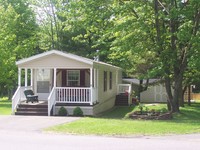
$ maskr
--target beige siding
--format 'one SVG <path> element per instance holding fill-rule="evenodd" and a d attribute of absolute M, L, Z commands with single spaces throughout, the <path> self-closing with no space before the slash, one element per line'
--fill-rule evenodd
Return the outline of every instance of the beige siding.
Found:
<path fill-rule="evenodd" d="M 53 54 L 40 58 L 36 59 L 30 62 L 27 62 L 19 65 L 19 67 L 24 68 L 28 67 L 29 68 L 55 68 L 53 67 L 58 68 L 87 68 L 91 67 L 91 66 L 82 62 L 76 61 L 77 60 L 72 60 L 72 59 L 57 55 L 58 54 Z"/>
<path fill-rule="evenodd" d="M 121 70 L 118 69 L 113 67 L 101 65 L 97 66 L 94 67 L 98 68 L 98 100 L 99 104 L 96 106 L 95 107 L 94 114 L 105 111 L 113 107 L 114 106 L 115 98 L 117 93 L 117 89 L 118 83 L 121 83 L 122 81 L 121 74 Z M 104 91 L 104 71 L 107 71 L 107 91 Z M 110 72 L 112 72 L 112 89 L 109 88 L 110 76 Z"/>

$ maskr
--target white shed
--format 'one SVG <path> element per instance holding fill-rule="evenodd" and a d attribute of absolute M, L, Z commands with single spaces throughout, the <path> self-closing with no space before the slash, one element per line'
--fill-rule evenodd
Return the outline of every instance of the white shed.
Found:
<path fill-rule="evenodd" d="M 140 96 L 140 102 L 149 103 L 159 102 L 160 103 L 167 102 L 167 95 L 166 90 L 164 84 L 159 82 L 161 80 L 157 79 L 149 79 L 149 85 L 147 89 L 147 90 L 144 91 L 139 94 Z M 138 92 L 140 83 L 140 80 L 133 78 L 125 78 L 124 77 L 123 82 L 130 83 L 132 86 L 133 91 Z M 146 82 L 146 80 L 144 80 L 144 85 Z"/>

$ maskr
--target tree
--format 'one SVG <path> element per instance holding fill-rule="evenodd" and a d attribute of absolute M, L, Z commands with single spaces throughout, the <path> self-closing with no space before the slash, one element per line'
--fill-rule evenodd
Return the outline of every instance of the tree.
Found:
<path fill-rule="evenodd" d="M 143 54 L 149 54 L 149 56 L 153 58 L 151 61 L 152 65 L 146 72 L 146 76 L 154 76 L 162 78 L 165 80 L 165 84 L 171 111 L 174 112 L 179 112 L 179 103 L 181 95 L 184 78 L 186 71 L 190 66 L 190 62 L 195 60 L 200 61 L 197 59 L 195 59 L 195 54 L 199 52 L 199 37 L 200 1 L 194 0 L 186 1 L 188 2 L 177 0 L 154 0 L 152 1 L 149 0 L 145 1 L 118 1 L 118 12 L 116 22 L 118 24 L 116 29 L 117 29 L 118 36 L 115 40 L 113 50 L 120 52 L 127 52 L 127 51 L 131 54 L 132 58 L 136 57 L 146 56 Z M 147 60 L 147 57 L 142 58 Z"/>
<path fill-rule="evenodd" d="M 58 19 L 60 20 L 62 25 L 62 29 L 60 34 L 61 44 L 61 49 L 66 50 L 73 53 L 87 57 L 92 58 L 96 55 L 96 50 L 100 50 L 99 54 L 101 59 L 102 60 L 106 61 L 112 39 L 108 38 L 107 32 L 113 25 L 112 16 L 113 12 L 111 2 L 110 0 L 103 0 L 95 1 L 91 0 L 85 1 L 75 0 L 71 0 L 56 6 L 57 14 Z"/>
<path fill-rule="evenodd" d="M 38 34 L 38 38 L 41 39 L 38 41 L 39 45 L 39 47 L 41 50 L 41 51 L 45 50 L 44 51 L 51 49 L 61 49 L 60 46 L 60 39 L 61 25 L 59 20 L 57 16 L 57 9 L 63 9 L 61 8 L 56 7 L 58 6 L 62 7 L 59 4 L 63 1 L 57 0 L 30 0 L 30 2 L 32 6 L 32 8 L 36 15 L 37 21 L 38 26 L 39 24 L 40 30 Z"/>
<path fill-rule="evenodd" d="M 27 3 L 26 2 L 22 0 L 18 0 L 14 1 L 4 0 L 5 1 L 0 1 L 1 6 L 0 7 L 0 20 L 1 18 L 0 25 L 0 61 L 1 65 L 0 72 L 0 77 L 1 75 L 0 81 L 1 89 L 3 89 L 4 90 L 0 92 L 6 94 L 7 93 L 10 97 L 12 94 L 12 89 L 16 87 L 17 81 L 17 68 L 15 64 L 16 60 L 26 57 L 27 57 L 35 53 L 36 43 L 36 39 L 35 35 L 37 30 L 37 26 L 35 22 L 35 18 Z"/>

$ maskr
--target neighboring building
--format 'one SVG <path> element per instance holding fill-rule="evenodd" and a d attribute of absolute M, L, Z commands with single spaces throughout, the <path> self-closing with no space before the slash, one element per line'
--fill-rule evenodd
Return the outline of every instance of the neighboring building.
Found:
<path fill-rule="evenodd" d="M 140 102 L 148 103 L 161 102 L 161 103 L 163 102 L 167 102 L 167 96 L 165 88 L 163 84 L 159 82 L 161 80 L 157 79 L 149 79 L 149 85 L 146 90 L 140 93 L 139 92 L 140 80 L 133 78 L 125 78 L 124 77 L 123 82 L 128 83 L 130 83 L 132 86 L 133 91 L 138 95 L 140 96 Z M 146 80 L 144 80 L 143 84 L 146 84 Z"/>
<path fill-rule="evenodd" d="M 57 114 L 60 107 L 63 106 L 66 108 L 69 114 L 73 114 L 73 109 L 78 106 L 82 109 L 85 115 L 95 115 L 110 109 L 114 106 L 115 102 L 115 98 L 118 93 L 118 87 L 122 82 L 122 69 L 118 67 L 102 62 L 89 59 L 72 54 L 56 50 L 52 50 L 28 58 L 17 61 L 16 63 L 18 67 L 18 88 L 13 97 L 12 110 L 15 114 L 16 109 L 20 103 L 22 103 L 25 99 L 23 92 L 27 89 L 32 89 L 34 93 L 38 95 L 39 101 L 46 101 L 48 104 L 48 115 L 53 115 Z M 22 85 L 22 78 L 24 80 L 24 85 Z M 24 77 L 22 77 L 22 73 Z"/>

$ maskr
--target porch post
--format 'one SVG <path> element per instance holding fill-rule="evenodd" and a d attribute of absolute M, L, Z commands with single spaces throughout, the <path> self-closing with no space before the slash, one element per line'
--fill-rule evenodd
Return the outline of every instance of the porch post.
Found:
<path fill-rule="evenodd" d="M 57 73 L 56 75 L 57 69 L 58 68 L 54 68 L 54 86 L 52 87 L 56 87 L 56 80 L 57 76 L 56 78 Z"/>
<path fill-rule="evenodd" d="M 98 91 L 99 87 L 98 89 L 99 85 L 99 69 L 96 69 L 96 99 L 97 103 L 99 100 L 99 96 L 98 92 L 100 91 Z"/>
<path fill-rule="evenodd" d="M 21 87 L 21 68 L 18 68 L 18 86 Z"/>
<path fill-rule="evenodd" d="M 93 103 L 93 68 L 90 68 L 90 94 L 91 92 L 90 97 L 90 105 L 94 104 Z"/>
<path fill-rule="evenodd" d="M 25 87 L 26 89 L 28 84 L 27 83 L 27 68 L 25 68 Z"/>
<path fill-rule="evenodd" d="M 97 73 L 96 74 L 97 70 L 95 67 L 93 70 L 94 73 L 93 74 L 94 85 L 93 86 L 93 93 L 94 91 L 93 96 L 93 102 L 97 103 L 95 102 L 97 102 L 96 97 L 96 93 L 97 83 L 96 85 L 97 79 L 97 75 L 96 77 Z"/>
<path fill-rule="evenodd" d="M 31 69 L 31 74 L 30 85 L 33 90 L 33 69 Z"/>

